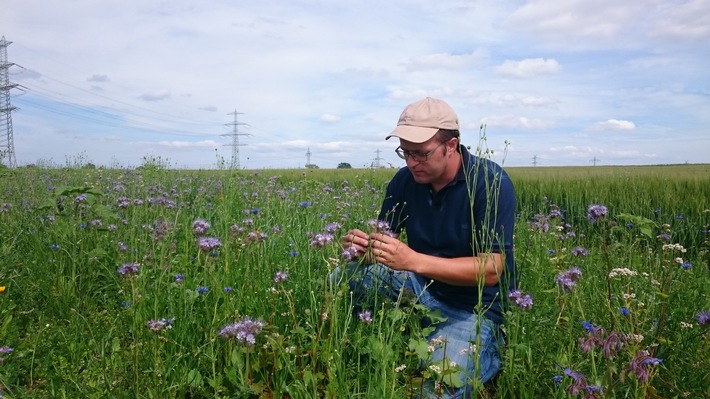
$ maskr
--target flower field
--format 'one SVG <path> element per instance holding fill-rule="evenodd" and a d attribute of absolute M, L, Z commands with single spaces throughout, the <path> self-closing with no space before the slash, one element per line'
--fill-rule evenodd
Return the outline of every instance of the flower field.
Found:
<path fill-rule="evenodd" d="M 0 169 L 0 398 L 419 398 L 423 383 L 443 379 L 441 367 L 428 361 L 429 346 L 443 344 L 428 340 L 419 320 L 437 316 L 406 297 L 353 311 L 353 299 L 345 286 L 329 285 L 329 273 L 345 261 L 339 237 L 350 228 L 370 229 L 376 222 L 386 183 L 396 170 L 324 170 L 202 171 L 172 170 L 150 165 L 129 170 L 86 167 Z M 502 372 L 491 382 L 477 388 L 480 397 L 521 398 L 710 398 L 710 165 L 638 167 L 507 168 L 518 195 L 515 253 L 521 287 L 510 294 Z"/>

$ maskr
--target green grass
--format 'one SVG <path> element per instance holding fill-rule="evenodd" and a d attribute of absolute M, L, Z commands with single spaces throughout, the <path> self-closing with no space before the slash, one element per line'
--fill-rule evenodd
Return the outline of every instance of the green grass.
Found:
<path fill-rule="evenodd" d="M 437 377 L 417 370 L 426 359 L 426 340 L 418 322 L 429 311 L 404 300 L 372 308 L 373 322 L 364 324 L 351 310 L 352 300 L 347 290 L 328 288 L 328 275 L 340 262 L 339 235 L 351 227 L 365 228 L 367 221 L 377 217 L 385 186 L 394 169 L 349 170 L 176 171 L 152 167 L 133 170 L 24 168 L 0 171 L 0 287 L 0 345 L 13 348 L 0 355 L 0 383 L 5 398 L 397 398 L 418 397 L 422 379 Z M 597 397 L 709 397 L 710 330 L 696 319 L 698 312 L 710 310 L 709 277 L 710 174 L 708 165 L 641 167 L 508 168 L 519 198 L 515 243 L 522 290 L 535 298 L 531 309 L 509 309 L 503 371 L 479 395 L 509 398 L 569 398 L 574 377 L 604 388 Z M 223 327 L 248 318 L 264 322 L 253 346 L 219 336 Z M 219 238 L 222 245 L 206 252 L 199 249 L 192 223 L 199 218 L 211 224 L 205 236 Z M 663 362 L 646 368 L 648 380 L 629 370 L 629 363 L 643 350 Z M 336 221 L 342 226 L 332 243 L 318 249 L 311 245 L 311 237 Z M 568 293 L 557 286 L 557 275 L 578 266 L 583 275 Z M 587 207 L 599 203 L 609 208 L 608 216 L 592 224 L 587 218 Z M 622 346 L 606 357 L 600 343 L 616 334 L 625 337 Z M 139 264 L 138 273 L 121 275 L 116 270 L 131 262 Z M 617 267 L 631 270 L 635 276 L 607 278 Z M 164 329 L 150 330 L 148 321 L 165 320 Z M 582 321 L 598 327 L 595 337 L 583 329 Z M 579 340 L 596 343 L 590 351 L 583 351 Z M 289 274 L 284 281 L 274 282 L 277 271 Z M 588 256 L 576 255 L 578 246 L 588 250 Z M 528 222 L 549 223 L 548 231 Z M 549 217 L 558 208 L 563 217 Z"/>

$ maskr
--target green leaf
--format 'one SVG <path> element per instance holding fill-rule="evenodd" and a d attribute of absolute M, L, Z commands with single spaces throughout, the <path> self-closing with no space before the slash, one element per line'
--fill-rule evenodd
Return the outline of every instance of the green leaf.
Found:
<path fill-rule="evenodd" d="M 193 387 L 199 387 L 201 386 L 203 382 L 203 378 L 200 372 L 196 369 L 192 369 L 188 372 L 187 379 L 187 384 Z"/>

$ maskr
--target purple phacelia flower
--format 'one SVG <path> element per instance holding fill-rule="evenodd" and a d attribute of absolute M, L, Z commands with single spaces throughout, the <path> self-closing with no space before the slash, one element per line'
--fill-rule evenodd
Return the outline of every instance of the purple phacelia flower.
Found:
<path fill-rule="evenodd" d="M 368 227 L 376 232 L 384 234 L 390 236 L 394 236 L 394 233 L 390 230 L 391 226 L 389 222 L 375 219 L 372 219 L 367 222 Z"/>
<path fill-rule="evenodd" d="M 369 310 L 364 310 L 358 314 L 358 316 L 362 323 L 369 324 L 372 322 L 372 312 Z"/>
<path fill-rule="evenodd" d="M 572 255 L 576 257 L 581 256 L 585 256 L 583 257 L 589 256 L 589 251 L 585 248 L 581 246 L 576 246 L 571 252 Z"/>
<path fill-rule="evenodd" d="M 710 325 L 710 311 L 700 311 L 696 316 L 696 320 L 697 320 L 700 326 L 706 326 Z"/>
<path fill-rule="evenodd" d="M 192 226 L 194 234 L 200 236 L 206 234 L 207 230 L 211 227 L 210 223 L 203 219 L 196 219 L 192 224 Z"/>
<path fill-rule="evenodd" d="M 333 234 L 343 227 L 342 226 L 341 224 L 337 222 L 333 222 L 326 225 L 325 230 L 328 233 Z"/>
<path fill-rule="evenodd" d="M 588 207 L 587 219 L 593 223 L 599 219 L 607 215 L 608 211 L 607 207 L 603 205 L 597 204 L 593 204 Z"/>
<path fill-rule="evenodd" d="M 531 295 L 527 294 L 520 290 L 515 290 L 509 291 L 508 298 L 514 301 L 515 305 L 521 308 L 526 309 L 530 309 L 533 304 L 533 299 Z"/>
<path fill-rule="evenodd" d="M 119 274 L 124 276 L 137 274 L 139 270 L 139 263 L 126 263 L 119 267 L 117 271 Z"/>
<path fill-rule="evenodd" d="M 214 250 L 222 246 L 221 240 L 216 237 L 198 237 L 198 245 L 200 249 L 204 252 L 209 252 Z"/>
<path fill-rule="evenodd" d="M 352 246 L 349 247 L 344 249 L 343 250 L 341 256 L 344 260 L 349 261 L 351 261 L 358 258 L 359 254 L 357 248 Z"/>
<path fill-rule="evenodd" d="M 158 331 L 167 330 L 172 328 L 172 324 L 176 318 L 164 318 L 157 320 L 151 320 L 146 323 L 147 328 L 151 331 L 158 332 Z"/>
<path fill-rule="evenodd" d="M 253 346 L 256 342 L 256 337 L 262 330 L 265 326 L 265 322 L 258 320 L 254 320 L 248 317 L 246 317 L 239 321 L 225 326 L 220 330 L 219 335 L 225 339 L 234 338 L 239 342 L 244 343 L 248 346 Z"/>
<path fill-rule="evenodd" d="M 557 275 L 556 280 L 558 285 L 562 290 L 566 292 L 570 292 L 574 287 L 576 285 L 576 281 L 582 277 L 582 272 L 580 268 L 575 266 L 566 271 L 562 272 Z"/>
<path fill-rule="evenodd" d="M 326 233 L 324 234 L 319 233 L 314 235 L 310 243 L 311 246 L 315 248 L 322 248 L 326 245 L 330 243 L 334 240 L 334 236 L 331 234 Z"/>
<path fill-rule="evenodd" d="M 285 272 L 281 271 L 277 271 L 274 276 L 273 281 L 277 284 L 278 284 L 288 279 L 288 274 Z"/>

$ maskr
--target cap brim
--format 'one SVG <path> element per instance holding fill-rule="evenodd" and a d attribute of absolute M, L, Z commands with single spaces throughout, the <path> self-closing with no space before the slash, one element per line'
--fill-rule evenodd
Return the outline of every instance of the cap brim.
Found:
<path fill-rule="evenodd" d="M 399 125 L 395 130 L 390 133 L 385 139 L 387 140 L 392 137 L 397 137 L 403 140 L 415 143 L 422 143 L 427 141 L 433 137 L 437 133 L 439 129 L 437 128 L 422 127 L 406 125 Z"/>

